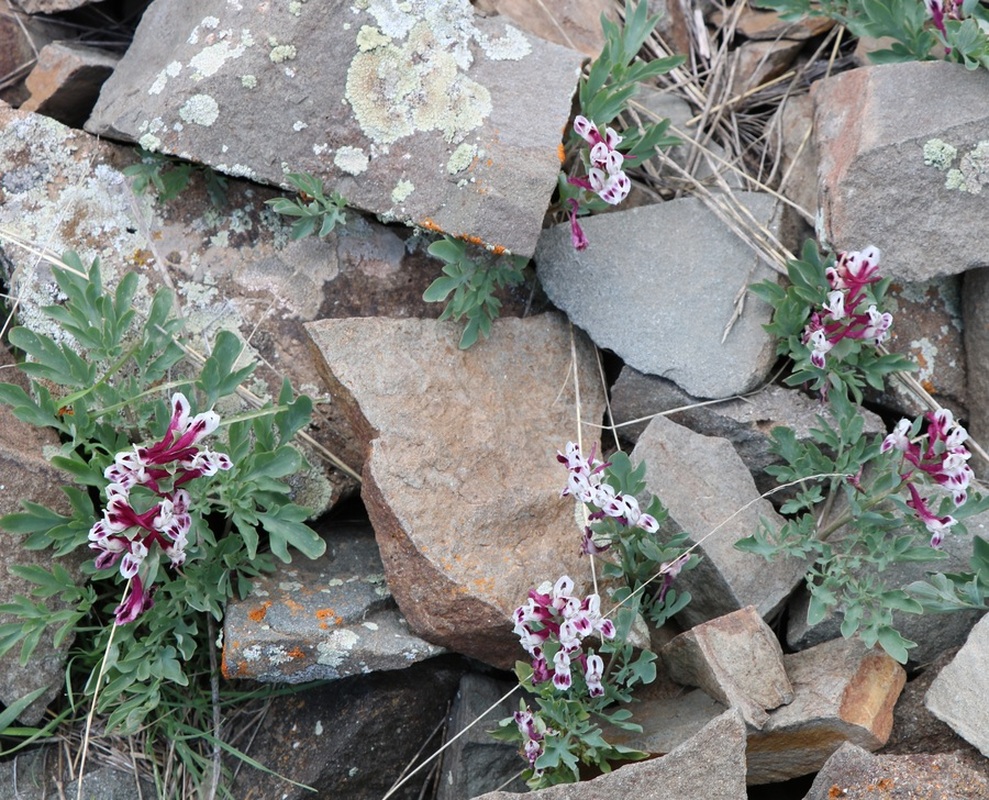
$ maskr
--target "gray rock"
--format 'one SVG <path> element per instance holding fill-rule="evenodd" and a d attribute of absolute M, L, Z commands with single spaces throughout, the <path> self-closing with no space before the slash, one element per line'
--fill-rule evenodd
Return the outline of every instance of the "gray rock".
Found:
<path fill-rule="evenodd" d="M 463 800 L 505 787 L 505 791 L 526 792 L 526 786 L 519 776 L 520 767 L 524 765 L 516 747 L 493 739 L 487 732 L 496 729 L 498 721 L 512 715 L 518 708 L 518 693 L 503 701 L 492 710 L 488 711 L 517 684 L 491 678 L 474 673 L 467 673 L 462 679 L 450 713 L 447 736 L 450 745 L 443 753 L 441 771 L 436 798 L 440 800 Z"/>
<path fill-rule="evenodd" d="M 829 241 L 839 250 L 859 250 L 871 244 L 882 249 L 884 273 L 902 280 L 921 281 L 989 264 L 981 233 L 984 223 L 983 181 L 989 181 L 989 149 L 986 132 L 989 121 L 989 73 L 968 70 L 959 64 L 931 61 L 880 65 L 852 70 L 814 84 L 815 134 L 820 152 L 820 202 Z"/>
<path fill-rule="evenodd" d="M 760 494 L 778 487 L 776 479 L 765 473 L 765 467 L 782 462 L 770 450 L 772 429 L 779 426 L 789 427 L 795 432 L 799 441 L 809 441 L 811 428 L 819 427 L 818 416 L 830 417 L 827 406 L 801 392 L 776 385 L 770 385 L 743 398 L 732 398 L 714 402 L 700 400 L 686 393 L 670 381 L 641 373 L 625 366 L 611 390 L 611 408 L 621 439 L 635 443 L 653 415 L 659 414 L 702 435 L 720 437 L 730 441 L 753 476 Z M 879 416 L 863 408 L 865 436 L 886 435 L 885 425 Z M 643 420 L 630 425 L 624 424 L 634 420 Z"/>
<path fill-rule="evenodd" d="M 853 743 L 844 743 L 828 760 L 820 770 L 804 800 L 833 800 L 836 796 L 846 800 L 873 800 L 882 796 L 913 798 L 949 798 L 953 800 L 978 800 L 989 796 L 989 781 L 986 776 L 968 768 L 958 756 L 947 754 L 937 755 L 923 754 L 894 756 L 873 754 Z M 841 794 L 834 793 L 837 786 Z"/>
<path fill-rule="evenodd" d="M 678 616 L 678 620 L 688 627 L 753 604 L 764 619 L 773 616 L 803 577 L 806 567 L 804 562 L 791 558 L 769 562 L 758 556 L 741 552 L 734 548 L 734 541 L 754 533 L 762 518 L 781 523 L 768 501 L 759 498 L 752 477 L 730 443 L 723 439 L 702 436 L 661 417 L 656 417 L 641 436 L 631 456 L 633 463 L 644 461 L 647 465 L 646 482 L 648 490 L 659 498 L 670 512 L 659 533 L 686 530 L 694 542 L 704 542 L 696 549 L 702 558 L 697 568 L 681 573 L 674 584 L 679 591 L 690 591 L 692 601 Z"/>
<path fill-rule="evenodd" d="M 989 617 L 983 617 L 973 628 L 965 644 L 950 663 L 943 668 L 933 682 L 925 697 L 925 705 L 934 715 L 945 722 L 963 738 L 976 747 L 985 756 L 989 757 L 989 677 L 986 672 L 985 666 L 989 652 Z"/>
<path fill-rule="evenodd" d="M 765 378 L 775 359 L 774 343 L 761 326 L 770 320 L 771 308 L 749 296 L 744 311 L 722 344 L 723 331 L 732 317 L 736 297 L 747 284 L 776 275 L 698 199 L 690 197 L 590 218 L 581 221 L 591 245 L 582 253 L 572 248 L 569 224 L 554 226 L 543 233 L 536 256 L 539 278 L 551 300 L 601 347 L 613 350 L 627 363 L 642 372 L 668 378 L 694 396 L 719 398 L 749 391 Z M 772 227 L 773 202 L 770 196 L 739 192 L 735 194 L 758 220 Z"/>
<path fill-rule="evenodd" d="M 466 351 L 457 348 L 461 325 L 430 320 L 353 319 L 316 321 L 306 327 L 324 361 L 324 379 L 368 450 L 361 492 L 378 540 L 388 585 L 413 631 L 431 642 L 506 668 L 525 654 L 512 630 L 511 614 L 534 586 L 567 573 L 576 581 L 576 593 L 587 592 L 588 570 L 578 553 L 582 529 L 575 524 L 573 500 L 559 497 L 567 476 L 554 456 L 572 437 L 577 416 L 571 367 L 571 332 L 561 315 L 547 314 L 525 319 L 498 319 L 489 338 Z M 590 346 L 578 337 L 576 352 L 580 379 L 581 419 L 599 419 L 603 413 L 603 395 Z M 587 425 L 582 440 L 588 453 L 599 432 Z"/>
<path fill-rule="evenodd" d="M 48 800 L 53 797 L 76 797 L 78 793 L 78 780 L 72 778 L 63 753 L 54 745 L 16 754 L 0 763 L 0 800 Z M 132 800 L 139 797 L 148 798 L 157 796 L 155 786 L 150 780 L 136 775 L 134 771 L 127 771 L 110 766 L 99 766 L 99 756 L 90 751 L 82 781 L 83 797 L 101 800 Z"/>
<path fill-rule="evenodd" d="M 989 269 L 983 268 L 966 272 L 963 279 L 962 308 L 964 323 L 964 345 L 967 361 L 974 367 L 967 371 L 967 389 L 969 404 L 968 430 L 973 438 L 980 443 L 989 443 L 989 370 L 975 366 L 989 363 Z M 978 455 L 973 454 L 970 464 L 980 477 L 986 477 L 989 464 Z"/>
<path fill-rule="evenodd" d="M 781 147 L 782 151 L 780 169 L 783 180 L 780 190 L 804 211 L 801 215 L 806 222 L 813 224 L 817 211 L 817 190 L 818 152 L 813 134 L 813 104 L 808 94 L 788 96 L 784 101 L 780 113 Z"/>
<path fill-rule="evenodd" d="M 389 592 L 371 526 L 360 524 L 335 524 L 327 536 L 327 557 L 314 561 L 298 560 L 290 565 L 279 564 L 275 573 L 257 578 L 248 597 L 228 603 L 224 620 L 223 666 L 226 677 L 292 683 L 336 678 L 382 670 L 398 669 L 439 654 L 443 650 L 410 633 Z"/>
<path fill-rule="evenodd" d="M 747 751 L 748 779 L 749 784 L 773 783 L 816 772 L 844 741 L 848 741 L 870 750 L 876 750 L 886 742 L 892 728 L 893 708 L 907 678 L 903 668 L 880 649 L 867 650 L 859 640 L 840 639 L 825 643 L 802 653 L 784 655 L 784 664 L 794 690 L 794 701 L 775 710 L 761 731 L 750 732 Z"/>
<path fill-rule="evenodd" d="M 640 800 L 668 800 L 672 798 L 703 798 L 707 800 L 738 800 L 745 797 L 745 724 L 736 710 L 729 710 L 714 719 L 688 740 L 662 758 L 625 765 L 614 771 L 585 782 L 554 786 L 524 795 L 535 800 L 598 800 L 603 797 L 636 798 Z M 521 795 L 507 792 L 493 792 L 481 796 L 480 800 L 507 800 Z"/>
<path fill-rule="evenodd" d="M 119 60 L 118 56 L 102 50 L 75 43 L 57 42 L 44 47 L 39 54 L 37 63 L 27 78 L 26 85 L 32 96 L 20 106 L 22 110 L 40 113 L 54 118 L 72 127 L 81 127 L 90 114 L 103 82 L 109 77 Z"/>
<path fill-rule="evenodd" d="M 258 6 L 215 0 L 154 2 L 144 14 L 130 50 L 105 86 L 86 130 L 199 161 L 223 172 L 281 185 L 287 172 L 308 172 L 318 176 L 356 207 L 431 230 L 440 230 L 524 255 L 532 254 L 559 171 L 558 153 L 583 55 L 524 34 L 501 19 L 475 16 L 468 0 L 420 0 L 399 4 L 383 0 L 323 7 L 301 2 Z"/>
<path fill-rule="evenodd" d="M 272 772 L 263 772 L 243 763 L 228 791 L 239 800 L 302 800 L 315 797 L 354 800 L 380 800 L 417 757 L 432 754 L 441 744 L 439 733 L 464 669 L 455 660 L 442 657 L 401 670 L 350 677 L 332 683 L 283 694 L 273 698 L 258 732 L 242 749 Z M 396 800 L 416 800 L 424 790 L 429 770 L 423 770 L 393 795 Z M 281 775 L 315 789 L 316 793 L 283 780 Z"/>
<path fill-rule="evenodd" d="M 751 605 L 739 610 L 696 626 L 670 641 L 659 654 L 671 678 L 681 684 L 700 687 L 711 696 L 727 706 L 737 708 L 750 726 L 759 730 L 769 718 L 768 711 L 793 701 L 794 694 L 783 665 L 781 647 L 775 635 Z"/>

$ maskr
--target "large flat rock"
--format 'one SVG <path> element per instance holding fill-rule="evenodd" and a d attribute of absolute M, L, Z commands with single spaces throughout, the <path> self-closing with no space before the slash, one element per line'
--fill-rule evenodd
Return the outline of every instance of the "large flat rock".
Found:
<path fill-rule="evenodd" d="M 86 129 L 208 164 L 223 172 L 281 185 L 286 171 L 316 174 L 357 207 L 432 230 L 467 236 L 527 256 L 533 252 L 559 169 L 558 151 L 584 55 L 522 33 L 503 19 L 475 16 L 468 0 L 368 0 L 350 3 L 243 3 L 218 0 L 158 0 L 145 12 L 130 49 L 106 85 Z"/>
<path fill-rule="evenodd" d="M 581 529 L 576 526 L 573 500 L 559 497 L 567 477 L 554 455 L 576 436 L 577 416 L 571 360 L 571 332 L 564 318 L 554 313 L 524 319 L 498 319 L 489 338 L 466 351 L 457 349 L 461 325 L 430 320 L 377 318 L 322 320 L 306 326 L 324 362 L 324 375 L 335 399 L 346 411 L 367 449 L 361 490 L 378 541 L 388 585 L 413 632 L 434 643 L 505 668 L 524 656 L 509 616 L 534 586 L 568 573 L 580 587 L 589 581 L 589 565 L 578 556 Z M 603 396 L 592 351 L 578 336 L 577 349 L 582 420 L 599 419 L 603 413 Z M 598 432 L 587 425 L 582 441 L 588 452 Z"/>

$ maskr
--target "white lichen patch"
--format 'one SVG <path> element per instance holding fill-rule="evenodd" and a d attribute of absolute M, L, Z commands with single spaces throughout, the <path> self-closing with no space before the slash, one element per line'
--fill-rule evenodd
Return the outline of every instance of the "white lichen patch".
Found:
<path fill-rule="evenodd" d="M 296 17 L 300 17 L 302 12 L 303 3 L 298 0 L 291 0 L 288 5 L 288 9 L 289 13 Z"/>
<path fill-rule="evenodd" d="M 477 149 L 476 145 L 463 143 L 453 152 L 447 162 L 446 169 L 449 174 L 456 174 L 468 168 L 476 157 Z"/>
<path fill-rule="evenodd" d="M 279 590 L 287 592 L 300 591 L 303 589 L 303 585 L 297 581 L 281 581 L 278 585 Z"/>
<path fill-rule="evenodd" d="M 366 25 L 361 27 L 357 35 L 356 40 L 358 47 L 361 52 L 366 52 L 390 44 L 392 40 L 389 36 L 384 35 L 378 28 Z"/>
<path fill-rule="evenodd" d="M 182 64 L 177 61 L 172 61 L 162 70 L 158 74 L 148 91 L 148 94 L 155 95 L 160 94 L 165 87 L 169 79 L 178 76 L 182 69 Z"/>
<path fill-rule="evenodd" d="M 308 124 L 301 120 L 297 120 L 292 127 L 295 132 L 300 132 L 305 129 L 308 128 Z"/>
<path fill-rule="evenodd" d="M 957 148 L 949 144 L 938 138 L 927 140 L 923 146 L 924 163 L 928 166 L 933 166 L 942 171 L 949 169 L 957 154 Z"/>
<path fill-rule="evenodd" d="M 138 138 L 138 142 L 139 146 L 148 151 L 155 152 L 159 150 L 162 143 L 160 138 L 151 133 L 147 133 Z"/>
<path fill-rule="evenodd" d="M 333 631 L 326 641 L 317 643 L 317 663 L 335 668 L 340 666 L 359 641 L 359 637 L 352 631 L 345 629 Z"/>
<path fill-rule="evenodd" d="M 243 87 L 249 89 L 253 89 L 257 87 L 258 83 L 257 77 L 252 74 L 246 74 L 241 77 L 241 83 Z"/>
<path fill-rule="evenodd" d="M 192 77 L 193 81 L 200 81 L 217 73 L 227 61 L 241 57 L 247 49 L 247 45 L 242 41 L 234 46 L 230 41 L 224 40 L 206 47 L 191 58 L 187 65 L 194 70 Z"/>
<path fill-rule="evenodd" d="M 494 61 L 510 60 L 515 61 L 519 60 L 530 54 L 532 50 L 531 44 L 522 32 L 510 25 L 506 25 L 503 36 L 493 38 L 479 32 L 475 34 L 475 40 L 488 58 Z"/>
<path fill-rule="evenodd" d="M 329 151 L 330 149 L 329 143 L 313 143 L 312 148 L 314 155 L 319 156 Z"/>
<path fill-rule="evenodd" d="M 345 146 L 338 149 L 334 157 L 334 163 L 338 168 L 347 173 L 353 175 L 359 175 L 366 171 L 369 164 L 369 157 L 362 148 L 349 146 Z"/>
<path fill-rule="evenodd" d="M 355 56 L 348 71 L 346 97 L 364 134 L 376 144 L 389 144 L 417 132 L 440 131 L 447 142 L 460 143 L 470 131 L 480 126 L 492 111 L 490 91 L 460 70 L 453 54 L 443 49 L 428 23 L 420 22 L 413 27 L 407 40 L 399 46 L 393 43 Z"/>
<path fill-rule="evenodd" d="M 362 622 L 362 626 L 368 629 L 368 630 L 375 631 L 379 630 L 379 625 L 376 623 L 368 621 Z"/>
<path fill-rule="evenodd" d="M 219 116 L 219 108 L 215 99 L 205 94 L 196 94 L 189 98 L 179 109 L 179 116 L 186 122 L 207 127 L 211 126 Z"/>
<path fill-rule="evenodd" d="M 401 204 L 411 195 L 415 188 L 411 181 L 402 179 L 395 186 L 391 194 L 391 201 L 396 204 Z"/>
<path fill-rule="evenodd" d="M 323 734 L 324 730 L 323 723 L 319 720 L 317 720 L 314 727 L 314 731 L 315 735 L 320 736 Z"/>
<path fill-rule="evenodd" d="M 951 169 L 947 171 L 945 186 L 950 189 L 955 189 L 972 194 L 981 194 L 983 186 L 989 185 L 989 141 L 981 141 L 970 151 L 962 156 L 957 169 Z"/>

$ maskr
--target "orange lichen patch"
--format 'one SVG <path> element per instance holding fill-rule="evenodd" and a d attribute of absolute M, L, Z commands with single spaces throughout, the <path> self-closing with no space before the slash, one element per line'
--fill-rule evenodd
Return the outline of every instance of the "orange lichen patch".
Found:
<path fill-rule="evenodd" d="M 151 251 L 144 249 L 135 249 L 131 256 L 131 262 L 137 267 L 146 267 L 153 259 L 153 255 Z"/>
<path fill-rule="evenodd" d="M 224 647 L 221 657 L 221 672 L 224 678 L 231 679 L 246 676 L 248 671 L 246 662 L 242 660 L 237 662 L 236 669 L 232 667 L 227 658 L 227 649 Z"/>
<path fill-rule="evenodd" d="M 296 647 L 286 652 L 286 654 L 289 658 L 296 659 L 304 658 L 305 654 L 300 648 Z"/>
<path fill-rule="evenodd" d="M 420 224 L 419 222 L 419 227 L 430 231 L 442 233 L 443 229 L 434 221 L 430 218 L 426 217 Z"/>
<path fill-rule="evenodd" d="M 316 611 L 315 616 L 324 623 L 319 626 L 324 629 L 328 627 L 328 621 L 335 625 L 339 625 L 343 624 L 344 620 L 341 616 L 336 613 L 334 609 L 330 608 L 324 608 Z"/>
<path fill-rule="evenodd" d="M 468 243 L 481 247 L 484 245 L 483 239 L 479 237 L 463 233 L 456 237 Z"/>
<path fill-rule="evenodd" d="M 559 162 L 562 164 L 565 160 L 566 153 L 565 152 L 565 148 L 562 142 L 557 146 L 557 153 Z"/>
<path fill-rule="evenodd" d="M 248 616 L 253 622 L 261 622 L 265 617 L 268 609 L 271 605 L 271 601 L 266 600 L 257 608 L 249 612 Z"/>
<path fill-rule="evenodd" d="M 493 167 L 493 160 L 489 158 L 488 160 L 487 158 L 486 165 L 488 167 Z"/>
<path fill-rule="evenodd" d="M 507 252 L 506 247 L 499 245 L 495 245 L 490 248 L 490 250 L 494 255 L 498 256 L 502 255 Z"/>
<path fill-rule="evenodd" d="M 153 231 L 151 237 L 153 240 L 158 241 L 162 240 L 164 235 L 162 231 Z"/>
<path fill-rule="evenodd" d="M 285 598 L 283 602 L 286 607 L 290 610 L 296 612 L 304 610 L 304 606 L 300 603 L 290 598 Z"/>
<path fill-rule="evenodd" d="M 922 387 L 930 394 L 934 395 L 938 393 L 936 388 L 932 381 L 925 379 L 921 381 Z"/>
<path fill-rule="evenodd" d="M 829 800 L 839 800 L 837 799 L 843 797 L 847 794 L 845 791 L 836 785 L 832 785 L 828 791 L 828 796 Z"/>

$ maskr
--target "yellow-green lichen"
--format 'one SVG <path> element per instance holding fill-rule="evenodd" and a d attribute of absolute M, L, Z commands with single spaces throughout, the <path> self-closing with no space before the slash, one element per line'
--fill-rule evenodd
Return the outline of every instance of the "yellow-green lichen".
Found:
<path fill-rule="evenodd" d="M 297 51 L 295 46 L 290 44 L 282 45 L 275 44 L 270 51 L 269 58 L 272 63 L 278 64 L 295 59 L 297 55 Z"/>
<path fill-rule="evenodd" d="M 219 114 L 218 104 L 211 96 L 204 94 L 197 94 L 189 98 L 179 109 L 179 116 L 186 122 L 208 127 L 214 123 Z"/>
<path fill-rule="evenodd" d="M 257 87 L 258 83 L 257 77 L 252 74 L 248 74 L 241 76 L 241 83 L 243 87 L 249 89 L 253 89 Z"/>
<path fill-rule="evenodd" d="M 463 143 L 455 150 L 448 160 L 446 168 L 448 173 L 455 174 L 467 169 L 471 164 L 476 156 L 477 152 L 477 146 L 472 144 Z"/>
<path fill-rule="evenodd" d="M 481 125 L 492 109 L 490 91 L 461 72 L 453 55 L 441 47 L 428 24 L 420 22 L 413 27 L 406 41 L 400 44 L 392 43 L 355 56 L 348 71 L 346 97 L 364 134 L 376 144 L 389 144 L 417 132 L 441 131 L 447 142 L 460 142 L 468 133 Z"/>
<path fill-rule="evenodd" d="M 972 194 L 981 194 L 983 186 L 989 185 L 989 141 L 981 141 L 970 151 L 961 157 L 958 168 L 947 171 L 945 186 L 950 189 L 955 189 Z"/>
<path fill-rule="evenodd" d="M 356 41 L 361 52 L 366 52 L 391 43 L 391 38 L 381 33 L 376 27 L 363 25 L 357 34 Z"/>
<path fill-rule="evenodd" d="M 926 141 L 923 147 L 924 164 L 928 166 L 933 166 L 942 171 L 949 169 L 957 154 L 957 148 L 937 138 Z"/>
<path fill-rule="evenodd" d="M 303 3 L 298 0 L 291 0 L 288 5 L 289 13 L 297 17 L 301 16 Z"/>
<path fill-rule="evenodd" d="M 239 58 L 244 54 L 246 47 L 243 42 L 234 46 L 228 41 L 224 40 L 206 47 L 190 59 L 188 66 L 194 70 L 192 77 L 194 81 L 200 81 L 217 73 L 228 60 Z"/>
<path fill-rule="evenodd" d="M 402 203 L 411 195 L 415 188 L 411 181 L 402 179 L 395 186 L 391 194 L 392 203 L 398 204 Z"/>

